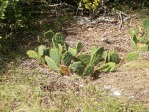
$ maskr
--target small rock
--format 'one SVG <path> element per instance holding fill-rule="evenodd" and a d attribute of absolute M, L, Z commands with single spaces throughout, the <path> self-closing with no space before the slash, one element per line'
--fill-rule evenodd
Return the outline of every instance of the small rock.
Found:
<path fill-rule="evenodd" d="M 113 93 L 115 96 L 120 96 L 122 94 L 118 91 L 114 90 Z"/>

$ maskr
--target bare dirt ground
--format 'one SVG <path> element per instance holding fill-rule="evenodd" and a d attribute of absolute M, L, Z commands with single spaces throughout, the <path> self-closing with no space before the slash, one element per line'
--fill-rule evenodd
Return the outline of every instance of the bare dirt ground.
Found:
<path fill-rule="evenodd" d="M 141 20 L 135 19 L 134 19 L 130 21 L 129 20 L 127 26 L 126 24 L 121 28 L 123 29 L 119 30 L 119 23 L 100 22 L 92 23 L 87 23 L 83 25 L 80 25 L 80 27 L 77 25 L 72 26 L 69 30 L 69 32 L 66 40 L 71 44 L 80 41 L 84 44 L 85 48 L 85 50 L 89 48 L 93 45 L 98 46 L 98 47 L 103 46 L 108 49 L 113 49 L 119 53 L 121 57 L 123 57 L 129 52 L 133 50 L 130 44 L 129 39 L 130 41 L 129 29 L 132 28 L 137 28 L 137 26 L 141 25 Z M 101 74 L 99 78 L 100 79 L 95 80 L 90 83 L 95 83 L 94 85 L 98 86 L 100 85 L 104 85 L 104 88 L 111 91 L 111 92 L 117 96 L 121 96 L 129 98 L 135 100 L 139 100 L 144 102 L 148 102 L 149 100 L 149 61 L 145 60 L 149 58 L 149 52 L 145 52 L 147 53 L 142 53 L 141 58 L 143 59 L 123 64 L 121 67 L 116 70 L 116 72 L 112 73 Z"/>
<path fill-rule="evenodd" d="M 33 60 L 29 60 L 29 63 L 27 62 L 22 63 L 20 66 L 27 72 L 28 68 L 30 73 L 32 67 L 33 73 L 37 70 L 44 74 L 48 74 L 48 76 L 51 80 L 50 79 L 47 85 L 48 86 L 42 86 L 43 88 L 47 88 L 50 90 L 58 89 L 63 91 L 67 88 L 72 89 L 78 91 L 84 86 L 88 84 L 90 84 L 95 85 L 96 89 L 101 87 L 107 91 L 112 95 L 116 97 L 129 99 L 133 101 L 140 101 L 144 103 L 149 103 L 149 60 L 148 62 L 149 57 L 149 53 L 147 52 L 145 53 L 144 53 L 140 60 L 124 63 L 114 72 L 112 73 L 102 73 L 100 74 L 98 79 L 94 80 L 86 79 L 82 79 L 77 76 L 74 74 L 70 74 L 70 76 L 61 76 L 56 73 L 52 72 L 49 72 L 47 68 L 44 68 L 38 65 L 37 61 Z M 122 59 L 128 52 L 133 51 L 132 47 L 130 46 L 129 39 L 130 41 L 129 29 L 132 27 L 136 28 L 137 26 L 141 24 L 141 20 L 137 19 L 132 19 L 124 23 L 123 26 L 119 31 L 120 23 L 118 22 L 113 23 L 109 22 L 92 22 L 80 23 L 79 24 L 80 20 L 78 20 L 78 24 L 73 24 L 70 26 L 64 27 L 64 29 L 67 33 L 66 38 L 66 42 L 72 46 L 74 46 L 76 43 L 81 41 L 84 45 L 84 49 L 82 50 L 87 51 L 93 45 L 97 46 L 98 47 L 103 46 L 107 49 L 116 50 L 120 55 Z"/>

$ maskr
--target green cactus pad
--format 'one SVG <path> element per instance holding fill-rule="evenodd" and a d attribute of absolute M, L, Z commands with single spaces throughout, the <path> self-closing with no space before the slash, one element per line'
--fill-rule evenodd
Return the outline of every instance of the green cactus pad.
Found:
<path fill-rule="evenodd" d="M 137 52 L 130 52 L 130 53 L 126 55 L 125 59 L 126 61 L 130 61 L 137 60 L 139 57 L 139 53 Z"/>
<path fill-rule="evenodd" d="M 94 66 L 90 65 L 88 65 L 85 69 L 83 75 L 90 75 L 91 76 L 94 72 Z"/>
<path fill-rule="evenodd" d="M 102 46 L 101 48 L 100 48 L 95 52 L 91 58 L 90 63 L 90 65 L 96 65 L 98 62 L 99 64 L 99 62 L 102 57 L 104 49 Z"/>
<path fill-rule="evenodd" d="M 39 64 L 40 64 L 44 65 L 45 63 L 45 58 L 44 57 L 40 57 L 39 60 Z"/>
<path fill-rule="evenodd" d="M 80 54 L 82 55 L 78 55 L 76 58 L 83 63 L 87 65 L 88 64 L 89 64 L 91 57 L 90 55 L 86 54 Z"/>
<path fill-rule="evenodd" d="M 135 36 L 136 35 L 136 31 L 132 28 L 130 28 L 130 33 L 131 37 Z"/>
<path fill-rule="evenodd" d="M 77 42 L 76 49 L 76 53 L 78 54 L 81 50 L 83 47 L 83 45 L 80 41 L 78 44 Z"/>
<path fill-rule="evenodd" d="M 97 47 L 96 46 L 92 46 L 91 49 L 91 57 L 94 55 L 97 50 Z"/>
<path fill-rule="evenodd" d="M 76 56 L 77 55 L 76 50 L 76 49 L 69 47 L 68 50 L 73 56 Z"/>
<path fill-rule="evenodd" d="M 76 72 L 76 74 L 80 75 L 81 76 L 82 76 L 84 71 L 85 67 L 82 63 L 81 61 L 77 61 L 79 62 L 75 62 L 69 66 L 70 70 L 73 70 L 71 71 Z"/>
<path fill-rule="evenodd" d="M 144 46 L 139 47 L 138 50 L 139 51 L 149 51 L 149 46 L 148 45 L 144 45 Z"/>
<path fill-rule="evenodd" d="M 45 59 L 48 66 L 51 70 L 58 72 L 59 70 L 58 66 L 53 59 L 47 56 L 45 56 Z"/>
<path fill-rule="evenodd" d="M 63 45 L 64 43 L 64 36 L 60 33 L 56 33 L 54 37 L 55 41 L 59 44 Z"/>
<path fill-rule="evenodd" d="M 97 69 L 97 71 L 101 71 L 99 70 L 106 72 L 110 72 L 114 71 L 114 70 L 116 66 L 116 64 L 112 62 L 111 62 L 104 64 L 104 65 Z"/>
<path fill-rule="evenodd" d="M 139 40 L 138 41 L 141 43 L 147 43 L 147 39 L 145 37 L 141 37 L 137 39 Z"/>
<path fill-rule="evenodd" d="M 51 48 L 50 51 L 50 57 L 58 64 L 60 64 L 60 59 L 61 61 L 59 53 L 57 49 Z"/>
<path fill-rule="evenodd" d="M 71 62 L 72 58 L 72 54 L 71 53 L 67 51 L 63 56 L 62 58 L 64 65 L 69 66 Z"/>
<path fill-rule="evenodd" d="M 116 52 L 112 52 L 110 56 L 110 62 L 119 63 L 120 59 L 118 54 Z"/>
<path fill-rule="evenodd" d="M 143 21 L 143 25 L 145 29 L 148 29 L 149 27 L 149 19 L 144 19 Z"/>
<path fill-rule="evenodd" d="M 58 50 L 60 57 L 62 56 L 63 48 L 61 44 L 58 44 Z"/>
<path fill-rule="evenodd" d="M 38 52 L 39 56 L 43 56 L 44 55 L 46 50 L 46 46 L 42 45 L 41 44 L 38 48 Z"/>
<path fill-rule="evenodd" d="M 33 58 L 37 59 L 39 57 L 36 51 L 32 50 L 28 50 L 30 51 L 27 51 L 27 55 L 31 58 Z"/>
<path fill-rule="evenodd" d="M 134 40 L 132 38 L 130 41 L 130 45 L 135 49 L 137 49 L 137 46 Z"/>
<path fill-rule="evenodd" d="M 54 32 L 51 30 L 48 31 L 44 33 L 44 37 L 45 37 L 50 40 L 52 40 L 53 36 L 54 36 Z"/>
<path fill-rule="evenodd" d="M 59 47 L 58 44 L 54 38 L 52 38 L 52 43 L 55 48 L 58 48 Z"/>

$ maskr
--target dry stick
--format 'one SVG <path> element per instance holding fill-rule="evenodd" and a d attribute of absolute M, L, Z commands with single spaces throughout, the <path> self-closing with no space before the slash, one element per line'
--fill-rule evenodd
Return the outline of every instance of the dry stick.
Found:
<path fill-rule="evenodd" d="M 120 23 L 119 30 L 121 30 L 123 24 L 123 20 L 122 13 L 121 10 L 119 14 L 120 19 Z"/>
<path fill-rule="evenodd" d="M 82 7 L 82 3 L 81 5 L 82 1 L 83 0 L 80 0 L 80 1 L 77 8 L 76 15 L 77 17 L 79 9 Z"/>

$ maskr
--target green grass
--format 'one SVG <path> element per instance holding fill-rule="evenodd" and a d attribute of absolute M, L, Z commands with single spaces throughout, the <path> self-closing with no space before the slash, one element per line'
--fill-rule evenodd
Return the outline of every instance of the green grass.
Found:
<path fill-rule="evenodd" d="M 44 77 L 46 76 L 38 73 L 38 72 L 34 74 L 24 74 L 22 70 L 20 69 L 9 69 L 5 74 L 1 74 L 0 91 L 0 111 L 5 112 L 11 112 L 9 111 L 18 112 L 149 112 L 149 108 L 148 110 L 144 108 L 140 105 L 128 103 L 125 101 L 121 101 L 121 100 L 108 95 L 99 87 L 100 88 L 95 88 L 95 86 L 91 84 L 90 85 L 86 85 L 82 90 L 78 91 L 67 89 L 67 91 L 56 90 L 52 90 L 50 91 L 41 89 L 41 84 L 47 84 L 50 82 L 50 78 Z M 104 93 L 105 95 L 102 94 Z"/>

